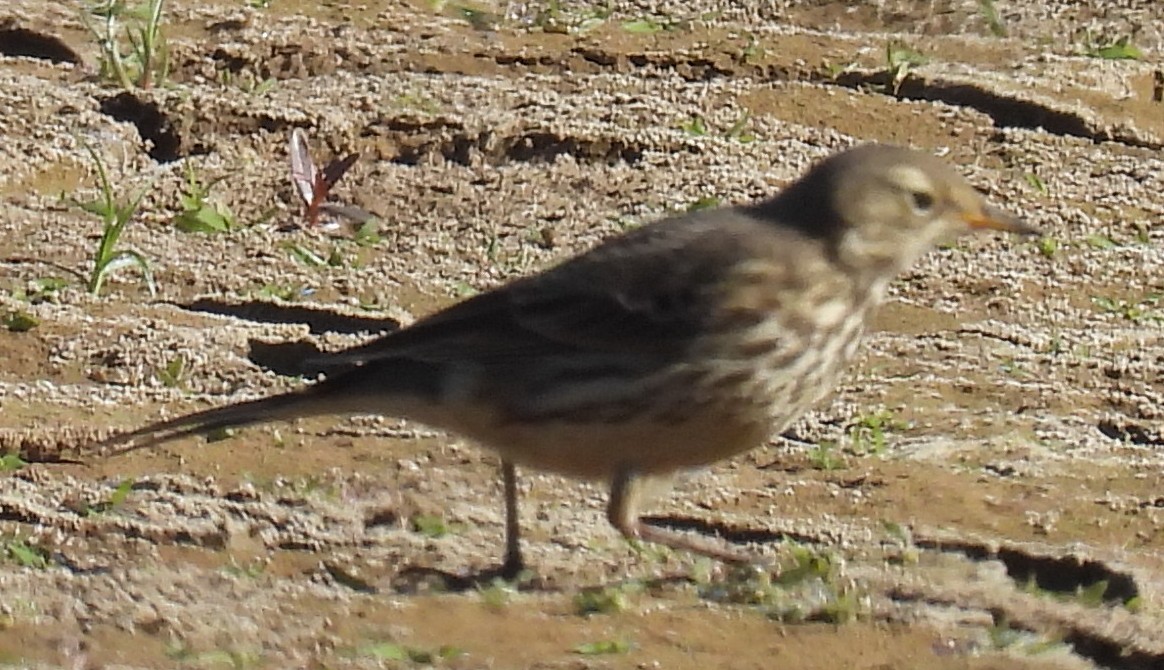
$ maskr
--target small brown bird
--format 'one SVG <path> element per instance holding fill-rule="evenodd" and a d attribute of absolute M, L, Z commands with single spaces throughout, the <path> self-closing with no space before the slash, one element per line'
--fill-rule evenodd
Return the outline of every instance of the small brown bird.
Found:
<path fill-rule="evenodd" d="M 977 228 L 1029 233 L 1036 231 L 996 209 L 952 169 L 934 157 L 894 146 L 867 145 L 831 156 L 773 198 L 746 205 L 698 211 L 667 218 L 609 240 L 557 266 L 461 302 L 370 343 L 330 355 L 328 361 L 350 364 L 350 369 L 301 390 L 159 422 L 109 440 L 106 445 L 144 440 L 116 454 L 215 429 L 316 415 L 371 413 L 399 417 L 459 433 L 500 453 L 505 486 L 507 549 L 502 574 L 521 571 L 515 465 L 610 483 L 607 518 L 623 535 L 732 561 L 743 560 L 741 554 L 639 520 L 649 483 L 750 450 L 784 429 L 832 388 L 857 349 L 871 309 L 882 301 L 888 283 L 938 242 Z"/>

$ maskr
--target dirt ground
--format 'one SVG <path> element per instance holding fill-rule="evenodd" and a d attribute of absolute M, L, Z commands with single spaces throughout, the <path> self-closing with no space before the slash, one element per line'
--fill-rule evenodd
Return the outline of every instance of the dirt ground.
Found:
<path fill-rule="evenodd" d="M 166 4 L 171 75 L 153 89 L 126 91 L 99 77 L 99 52 L 72 3 L 13 0 L 0 9 L 0 318 L 0 567 L 0 668 L 365 668 L 432 665 L 455 668 L 1164 668 L 1164 180 L 1164 5 L 1153 0 L 1114 3 L 906 2 L 531 2 L 463 7 L 425 2 L 174 1 Z M 983 236 L 935 251 L 895 284 L 858 363 L 832 398 L 767 447 L 687 478 L 652 510 L 654 523 L 725 538 L 780 569 L 744 575 L 687 555 L 628 545 L 605 523 L 603 487 L 523 471 L 521 521 L 532 574 L 515 588 L 495 583 L 464 590 L 422 568 L 469 576 L 498 563 L 504 522 L 496 458 L 457 438 L 387 417 L 341 417 L 254 428 L 216 442 L 197 439 L 112 459 L 86 449 L 94 439 L 156 418 L 302 385 L 291 371 L 304 353 L 354 344 L 471 293 L 538 269 L 626 228 L 707 199 L 736 203 L 774 192 L 823 155 L 865 140 L 908 144 L 945 156 L 1001 205 L 1045 231 L 1041 240 Z M 305 228 L 290 180 L 287 141 L 293 127 L 305 129 L 318 160 L 358 151 L 361 158 L 335 189 L 335 200 L 378 215 L 378 236 L 358 235 L 344 224 Z M 133 266 L 117 271 L 96 298 L 85 291 L 101 221 L 71 203 L 96 197 L 97 174 L 86 145 L 96 148 L 120 197 L 147 193 L 119 244 L 148 258 L 158 286 L 153 298 Z M 185 233 L 175 227 L 189 170 L 210 189 L 206 207 L 228 207 L 237 223 L 228 233 Z M 1095 52 L 1125 36 L 1144 52 L 1140 59 L 1097 58 Z M 926 61 L 904 66 L 906 48 Z"/>

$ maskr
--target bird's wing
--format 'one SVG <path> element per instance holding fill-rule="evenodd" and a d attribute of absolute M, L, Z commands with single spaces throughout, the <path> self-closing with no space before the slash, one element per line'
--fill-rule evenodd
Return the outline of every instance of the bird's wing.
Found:
<path fill-rule="evenodd" d="M 330 355 L 328 361 L 358 363 L 401 356 L 436 362 L 442 360 L 486 361 L 547 355 L 568 355 L 574 352 L 641 353 L 665 357 L 679 353 L 700 327 L 726 273 L 744 254 L 755 253 L 760 223 L 736 210 L 723 209 L 686 215 L 655 223 L 613 240 L 549 270 L 463 301 L 397 332 L 364 345 Z"/>

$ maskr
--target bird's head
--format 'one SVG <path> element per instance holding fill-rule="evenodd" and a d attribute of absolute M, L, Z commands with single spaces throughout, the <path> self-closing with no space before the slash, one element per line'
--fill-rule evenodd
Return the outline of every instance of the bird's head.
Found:
<path fill-rule="evenodd" d="M 1027 234 L 1036 233 L 1032 227 L 986 202 L 985 198 L 949 165 L 930 155 L 899 147 L 883 145 L 866 145 L 835 155 L 819 163 L 774 201 L 785 213 L 784 218 L 797 221 L 804 232 L 826 239 L 832 248 L 836 262 L 859 273 L 897 274 L 935 245 L 975 230 L 999 230 Z"/>

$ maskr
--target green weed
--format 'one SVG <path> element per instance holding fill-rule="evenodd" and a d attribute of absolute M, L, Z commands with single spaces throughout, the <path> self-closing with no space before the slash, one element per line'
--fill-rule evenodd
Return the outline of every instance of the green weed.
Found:
<path fill-rule="evenodd" d="M 115 81 L 124 89 L 142 88 L 147 89 L 169 79 L 169 53 L 163 30 L 164 0 L 148 0 L 144 5 L 131 6 L 124 0 L 105 0 L 82 6 L 81 20 L 97 42 L 100 53 L 100 76 Z"/>
<path fill-rule="evenodd" d="M 39 325 L 39 320 L 31 314 L 23 310 L 8 311 L 3 317 L 0 317 L 0 322 L 7 331 L 14 332 L 27 332 Z"/>
<path fill-rule="evenodd" d="M 631 643 L 624 640 L 602 640 L 598 641 L 580 644 L 572 648 L 571 652 L 581 655 L 602 655 L 623 654 L 629 652 L 632 647 Z"/>
<path fill-rule="evenodd" d="M 1143 60 L 1144 52 L 1131 41 L 1131 36 L 1125 35 L 1113 40 L 1101 37 L 1095 39 L 1087 32 L 1084 39 L 1083 53 L 1089 57 L 1110 60 Z"/>
<path fill-rule="evenodd" d="M 900 42 L 890 41 L 886 47 L 886 57 L 887 69 L 890 78 L 887 87 L 887 93 L 898 96 L 901 86 L 913 68 L 924 64 L 929 61 L 923 54 Z"/>
<path fill-rule="evenodd" d="M 223 180 L 225 176 L 219 177 L 204 184 L 198 177 L 191 162 L 186 159 L 186 185 L 180 197 L 181 212 L 174 217 L 173 223 L 182 232 L 221 233 L 232 231 L 235 226 L 235 218 L 227 207 L 213 203 L 208 199 L 212 187 Z"/>
<path fill-rule="evenodd" d="M 24 539 L 17 536 L 0 537 L 0 558 L 5 558 L 21 567 L 39 570 L 44 570 L 51 566 L 52 562 L 49 552 L 43 548 L 30 544 Z"/>
<path fill-rule="evenodd" d="M 145 257 L 137 250 L 118 248 L 120 238 L 126 227 L 134 217 L 141 202 L 152 184 L 142 188 L 135 196 L 128 200 L 122 200 L 118 198 L 111 182 L 104 162 L 92 146 L 84 145 L 97 171 L 98 179 L 99 198 L 92 201 L 69 200 L 70 204 L 99 217 L 102 222 L 102 234 L 93 255 L 93 265 L 87 281 L 87 290 L 95 296 L 99 295 L 105 281 L 113 272 L 126 267 L 135 266 L 140 269 L 151 296 L 156 295 L 156 287 L 151 269 Z"/>
<path fill-rule="evenodd" d="M 986 24 L 988 29 L 993 36 L 1003 38 L 1008 36 L 1008 30 L 997 9 L 993 0 L 978 0 L 979 11 Z"/>

